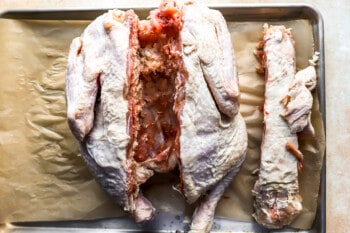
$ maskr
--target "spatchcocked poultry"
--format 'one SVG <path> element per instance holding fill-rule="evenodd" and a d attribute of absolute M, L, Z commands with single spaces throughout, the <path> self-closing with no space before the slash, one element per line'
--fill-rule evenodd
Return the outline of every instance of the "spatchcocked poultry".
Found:
<path fill-rule="evenodd" d="M 247 146 L 247 134 L 244 121 L 239 112 L 239 91 L 236 64 L 229 33 L 223 16 L 218 12 L 193 1 L 163 1 L 158 9 L 152 10 L 147 20 L 140 20 L 134 11 L 111 10 L 95 19 L 84 31 L 82 35 L 72 41 L 68 58 L 66 81 L 67 113 L 69 125 L 73 133 L 80 143 L 83 157 L 95 178 L 116 203 L 133 216 L 137 222 L 152 220 L 155 210 L 150 201 L 142 195 L 141 185 L 156 173 L 165 173 L 178 168 L 180 180 L 177 188 L 190 204 L 205 196 L 194 213 L 191 228 L 192 232 L 206 232 L 210 230 L 216 206 L 228 185 L 238 171 L 245 157 Z"/>

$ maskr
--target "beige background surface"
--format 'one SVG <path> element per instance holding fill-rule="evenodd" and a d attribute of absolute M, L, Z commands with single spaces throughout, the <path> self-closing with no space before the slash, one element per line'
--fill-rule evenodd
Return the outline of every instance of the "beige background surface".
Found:
<path fill-rule="evenodd" d="M 326 116 L 327 120 L 327 150 L 326 154 L 327 164 L 327 232 L 334 232 L 341 233 L 350 232 L 350 221 L 348 221 L 350 210 L 350 174 L 346 174 L 350 163 L 350 158 L 347 154 L 350 149 L 350 125 L 348 120 L 350 113 L 350 94 L 348 96 L 350 79 L 349 75 L 350 71 L 350 66 L 347 61 L 349 60 L 350 46 L 346 41 L 350 35 L 350 0 L 337 0 L 333 1 L 323 0 L 318 1 L 316 0 L 303 1 L 297 0 L 290 1 L 262 0 L 230 0 L 220 1 L 206 0 L 205 3 L 212 4 L 235 3 L 239 4 L 244 3 L 308 3 L 318 8 L 323 16 L 325 25 L 325 43 L 326 65 L 326 106 L 327 112 Z M 94 8 L 98 7 L 103 8 L 111 8 L 124 6 L 128 7 L 138 5 L 154 5 L 154 1 L 136 0 L 132 1 L 122 0 L 97 1 L 89 0 L 49 0 L 45 1 L 35 0 L 2 0 L 0 3 L 0 12 L 6 9 L 49 8 Z"/>

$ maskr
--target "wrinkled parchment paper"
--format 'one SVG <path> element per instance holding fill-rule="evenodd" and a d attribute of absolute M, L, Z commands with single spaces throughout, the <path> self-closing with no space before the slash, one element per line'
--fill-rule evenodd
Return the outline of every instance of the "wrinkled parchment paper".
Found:
<path fill-rule="evenodd" d="M 85 21 L 41 21 L 0 19 L 0 69 L 1 73 L 0 88 L 0 222 L 74 220 L 124 216 L 123 211 L 112 203 L 90 174 L 79 153 L 78 145 L 67 127 L 64 87 L 67 56 L 70 43 L 73 38 L 80 35 L 89 22 Z M 254 73 L 257 62 L 253 55 L 257 42 L 261 39 L 263 22 L 228 22 L 238 63 L 241 92 L 241 112 L 246 121 L 249 137 L 249 146 L 246 160 L 240 172 L 225 194 L 217 209 L 218 216 L 247 221 L 253 221 L 251 215 L 253 211 L 251 190 L 256 178 L 252 173 L 259 165 L 260 146 L 263 126 L 263 115 L 259 108 L 263 104 L 264 88 L 264 78 Z M 315 100 L 312 119 L 316 132 L 315 138 L 304 136 L 300 141 L 300 148 L 305 156 L 303 167 L 300 177 L 300 189 L 303 200 L 304 210 L 291 226 L 299 228 L 310 228 L 316 211 L 325 141 L 322 122 L 317 103 Z M 144 188 L 145 194 L 160 212 L 182 213 L 191 210 L 179 193 L 173 191 L 171 186 L 179 181 L 171 174 L 152 178 Z M 296 42 L 298 69 L 306 67 L 313 52 L 313 43 L 311 27 L 308 21 L 299 20 L 287 22 L 280 22 L 291 28 Z"/>

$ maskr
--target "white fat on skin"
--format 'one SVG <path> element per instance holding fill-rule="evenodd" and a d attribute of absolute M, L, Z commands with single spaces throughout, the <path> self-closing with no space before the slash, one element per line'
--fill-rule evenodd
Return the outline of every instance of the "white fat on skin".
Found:
<path fill-rule="evenodd" d="M 116 151 L 113 153 L 89 153 L 101 167 L 113 167 L 119 169 L 123 166 L 125 171 L 125 156 L 126 150 L 129 140 L 129 136 L 125 130 L 126 115 L 128 111 L 128 103 L 123 97 L 123 89 L 126 78 L 126 71 L 127 63 L 126 58 L 129 45 L 128 41 L 130 32 L 128 27 L 122 23 L 113 19 L 113 10 L 102 17 L 103 23 L 97 21 L 96 26 L 93 25 L 85 31 L 81 38 L 83 42 L 82 52 L 89 51 L 85 56 L 85 62 L 87 67 L 95 68 L 100 74 L 100 80 L 96 80 L 96 86 L 98 81 L 101 89 L 101 96 L 100 96 L 102 116 L 101 123 L 101 127 L 94 127 L 91 137 L 98 141 L 105 141 Z M 94 38 L 89 37 L 90 33 L 99 32 Z M 109 25 L 108 30 L 105 29 L 105 25 Z M 100 55 L 99 59 L 94 58 L 98 55 Z M 103 147 L 98 149 L 103 151 Z"/>
<path fill-rule="evenodd" d="M 180 141 L 181 149 L 180 154 L 181 156 L 185 196 L 190 203 L 194 202 L 199 196 L 222 178 L 238 163 L 246 151 L 247 139 L 244 122 L 240 114 L 233 115 L 225 122 L 225 116 L 218 106 L 223 105 L 225 109 L 234 109 L 236 105 L 235 101 L 230 102 L 225 96 L 232 92 L 231 88 L 237 85 L 238 80 L 235 68 L 235 63 L 230 42 L 224 44 L 228 48 L 220 47 L 219 38 L 230 36 L 227 29 L 216 35 L 217 28 L 221 29 L 226 27 L 223 17 L 215 11 L 195 4 L 184 7 L 184 23 L 181 35 L 183 46 L 183 61 L 189 76 L 185 84 L 186 95 L 181 118 L 181 134 Z M 233 71 L 230 73 L 222 73 L 223 64 L 230 64 L 225 68 Z M 213 98 L 212 89 L 218 90 L 217 99 Z M 230 56 L 225 55 L 222 50 L 230 50 Z M 203 14 L 196 14 L 198 7 L 202 7 L 200 11 Z M 222 85 L 227 81 L 231 85 Z M 209 44 L 212 48 L 208 49 Z"/>
<path fill-rule="evenodd" d="M 297 72 L 293 83 L 289 89 L 288 93 L 282 100 L 284 103 L 284 111 L 280 114 L 287 122 L 290 128 L 292 133 L 296 133 L 301 132 L 306 128 L 308 132 L 312 135 L 314 134 L 314 130 L 311 123 L 311 110 L 313 103 L 313 98 L 311 92 L 316 86 L 317 82 L 316 71 L 314 66 L 317 61 L 317 57 L 315 54 L 313 58 L 310 62 L 311 65 L 304 69 Z"/>
<path fill-rule="evenodd" d="M 198 57 L 204 78 L 219 111 L 227 116 L 232 117 L 238 113 L 239 107 L 239 93 L 238 78 L 236 66 L 236 62 L 233 51 L 230 34 L 225 21 L 222 15 L 219 11 L 212 10 L 198 3 L 191 1 L 183 5 L 183 13 L 184 23 L 182 33 L 182 38 L 184 46 L 183 50 L 185 55 L 189 53 L 195 49 Z"/>
<path fill-rule="evenodd" d="M 238 80 L 235 60 L 228 30 L 222 15 L 218 12 L 204 7 L 194 3 L 183 6 L 184 17 L 184 23 L 181 35 L 183 46 L 183 57 L 184 65 L 188 73 L 188 77 L 185 86 L 185 99 L 181 117 L 180 155 L 182 167 L 181 167 L 183 187 L 183 192 L 188 202 L 192 203 L 208 191 L 208 197 L 202 201 L 193 216 L 191 227 L 191 232 L 209 232 L 213 221 L 216 206 L 224 191 L 239 169 L 245 157 L 247 146 L 247 135 L 244 121 L 239 112 L 239 97 Z"/>
<path fill-rule="evenodd" d="M 69 54 L 67 69 L 67 109 L 70 125 L 77 138 L 84 141 L 87 154 L 84 154 L 85 159 L 98 181 L 115 202 L 134 215 L 136 220 L 142 221 L 151 219 L 155 212 L 150 202 L 145 200 L 142 196 L 134 195 L 135 200 L 131 200 L 128 196 L 128 181 L 126 157 L 128 144 L 130 139 L 126 127 L 128 107 L 128 101 L 122 96 L 127 78 L 127 58 L 130 45 L 129 43 L 130 27 L 124 20 L 125 12 L 113 10 L 99 17 L 88 26 L 80 37 L 73 40 Z M 137 178 L 144 181 L 153 174 L 143 169 L 137 169 Z M 100 99 L 96 100 L 99 87 L 100 89 Z"/>
<path fill-rule="evenodd" d="M 129 39 L 130 31 L 129 27 L 122 22 L 119 22 L 114 19 L 114 15 L 120 15 L 117 10 L 108 13 L 104 21 L 104 27 L 108 26 L 106 32 L 109 38 L 110 46 L 104 52 L 104 56 L 101 62 L 104 68 L 103 73 L 101 76 L 101 101 L 103 106 L 103 111 L 105 132 L 109 141 L 113 147 L 121 149 L 123 153 L 118 153 L 118 155 L 123 155 L 130 139 L 130 138 L 125 127 L 126 117 L 128 110 L 128 104 L 123 95 L 126 79 L 127 81 L 127 58 L 129 46 Z M 120 156 L 124 158 L 126 156 Z M 94 43 L 99 43 L 98 41 Z"/>
<path fill-rule="evenodd" d="M 98 104 L 96 107 L 96 113 L 95 117 L 94 126 L 91 132 L 86 139 L 86 149 L 88 153 L 84 154 L 83 152 L 84 157 L 88 156 L 92 158 L 99 168 L 92 168 L 93 172 L 97 179 L 108 193 L 113 196 L 115 201 L 120 205 L 125 206 L 126 210 L 130 208 L 127 201 L 128 200 L 127 193 L 127 184 L 126 161 L 123 155 L 125 152 L 125 148 L 115 147 L 111 145 L 105 133 L 103 120 L 103 116 L 102 105 Z M 105 168 L 112 169 L 110 173 L 104 171 Z M 91 167 L 95 167 L 95 166 L 87 162 Z"/>

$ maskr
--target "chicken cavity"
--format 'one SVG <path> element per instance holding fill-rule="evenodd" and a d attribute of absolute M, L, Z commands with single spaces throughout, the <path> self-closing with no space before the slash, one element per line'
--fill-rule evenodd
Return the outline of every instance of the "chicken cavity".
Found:
<path fill-rule="evenodd" d="M 179 121 L 176 115 L 174 106 L 182 98 L 177 98 L 177 86 L 179 86 L 179 74 L 182 70 L 181 47 L 179 34 L 182 25 L 181 18 L 181 13 L 173 0 L 162 4 L 158 9 L 151 11 L 149 20 L 140 21 L 138 25 L 138 38 L 139 45 L 136 56 L 131 64 L 136 74 L 131 83 L 130 91 L 131 97 L 129 100 L 129 114 L 131 118 L 129 128 L 130 140 L 128 153 L 130 178 L 129 192 L 137 195 L 138 186 L 146 181 L 149 177 L 153 175 L 153 171 L 164 173 L 174 169 L 177 165 L 178 149 L 178 140 L 180 132 Z"/>

